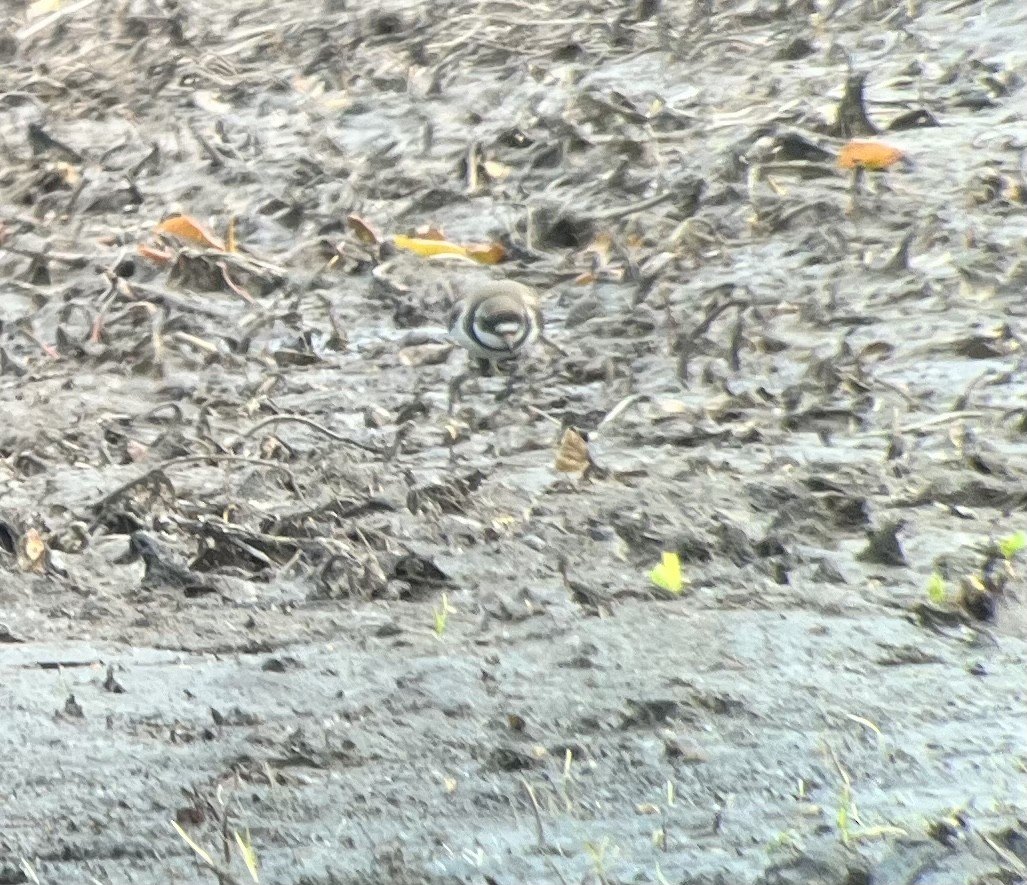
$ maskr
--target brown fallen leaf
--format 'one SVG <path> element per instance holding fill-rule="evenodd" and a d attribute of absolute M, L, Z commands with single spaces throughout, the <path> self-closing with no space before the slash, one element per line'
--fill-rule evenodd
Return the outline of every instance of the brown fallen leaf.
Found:
<path fill-rule="evenodd" d="M 178 239 L 221 251 L 225 251 L 225 244 L 199 222 L 187 215 L 176 215 L 164 220 L 156 227 L 155 232 L 159 234 L 164 234 Z"/>
<path fill-rule="evenodd" d="M 557 451 L 554 466 L 557 471 L 570 473 L 586 471 L 592 464 L 592 459 L 585 440 L 574 428 L 567 428 L 560 441 Z"/>
<path fill-rule="evenodd" d="M 488 244 L 471 244 L 466 247 L 468 257 L 479 263 L 489 265 L 495 265 L 501 262 L 505 257 L 505 248 L 500 244 L 495 242 Z"/>
<path fill-rule="evenodd" d="M 24 571 L 30 571 L 40 574 L 45 573 L 47 546 L 36 528 L 29 528 L 19 541 L 17 558 L 19 567 Z"/>
<path fill-rule="evenodd" d="M 380 235 L 371 224 L 356 214 L 349 214 L 346 220 L 349 227 L 353 232 L 359 241 L 367 245 L 379 245 L 382 239 Z"/>

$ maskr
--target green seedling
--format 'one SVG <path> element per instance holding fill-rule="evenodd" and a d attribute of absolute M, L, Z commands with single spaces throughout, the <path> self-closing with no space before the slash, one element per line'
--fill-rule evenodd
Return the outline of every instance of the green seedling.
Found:
<path fill-rule="evenodd" d="M 926 590 L 929 598 L 931 602 L 939 605 L 945 603 L 948 595 L 944 579 L 940 573 L 934 571 L 928 580 Z"/>
<path fill-rule="evenodd" d="M 585 841 L 584 848 L 591 861 L 596 878 L 601 882 L 605 881 L 607 877 L 607 859 L 614 859 L 619 852 L 618 847 L 608 836 L 604 836 L 599 842 Z"/>
<path fill-rule="evenodd" d="M 252 881 L 256 885 L 260 885 L 257 856 L 250 837 L 248 829 L 243 836 L 237 831 L 232 832 L 244 863 Z M 172 826 L 180 837 L 217 876 L 220 882 L 224 880 L 225 874 L 211 854 L 191 837 L 177 821 L 172 821 Z"/>
<path fill-rule="evenodd" d="M 800 851 L 804 848 L 802 842 L 796 833 L 791 830 L 782 830 L 775 835 L 768 843 L 766 847 L 766 852 L 770 855 L 775 855 L 789 851 Z"/>
<path fill-rule="evenodd" d="M 1027 546 L 1027 532 L 1023 531 L 1017 531 L 1000 539 L 997 543 L 999 551 L 1005 560 L 1009 562 L 1020 552 Z"/>
<path fill-rule="evenodd" d="M 844 783 L 841 791 L 836 820 L 837 825 L 843 844 L 848 845 L 850 842 L 850 824 L 854 815 L 854 807 L 851 793 L 851 789 L 848 783 Z"/>
<path fill-rule="evenodd" d="M 433 607 L 433 628 L 436 635 L 440 639 L 445 635 L 448 624 L 448 619 L 450 614 L 456 613 L 456 609 L 449 604 L 448 598 L 448 594 L 443 593 L 441 600 L 442 603 L 440 607 Z"/>

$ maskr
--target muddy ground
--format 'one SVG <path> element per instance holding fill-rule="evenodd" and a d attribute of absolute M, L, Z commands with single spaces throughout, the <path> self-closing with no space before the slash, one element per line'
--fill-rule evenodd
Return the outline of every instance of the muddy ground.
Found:
<path fill-rule="evenodd" d="M 8 6 L 2 40 L 0 366 L 0 637 L 0 883 L 250 882 L 238 840 L 250 836 L 262 883 L 1010 883 L 1027 881 L 1024 556 L 996 553 L 996 542 L 1027 528 L 1025 365 L 1027 13 L 1019 0 L 872 2 L 600 2 L 223 3 L 100 1 L 25 14 Z M 472 279 L 505 275 L 539 287 L 551 346 L 539 344 L 514 378 L 467 378 L 467 357 L 442 345 L 445 311 Z M 362 238 L 351 213 L 387 236 L 436 227 L 455 242 L 502 242 L 507 260 L 496 268 L 405 253 Z M 834 155 L 872 126 L 909 161 L 854 182 Z M 160 220 L 186 212 L 223 239 L 232 224 L 238 251 L 152 235 Z M 557 443 L 568 426 L 587 434 L 593 466 L 583 475 L 554 470 Z M 677 551 L 689 585 L 676 597 L 648 580 L 663 551 Z"/>

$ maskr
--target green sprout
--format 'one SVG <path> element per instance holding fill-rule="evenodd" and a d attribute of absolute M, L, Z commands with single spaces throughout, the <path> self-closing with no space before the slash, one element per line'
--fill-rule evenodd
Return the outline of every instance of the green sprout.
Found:
<path fill-rule="evenodd" d="M 944 579 L 940 573 L 934 571 L 928 580 L 926 590 L 929 598 L 931 602 L 939 605 L 945 603 L 948 595 Z"/>
<path fill-rule="evenodd" d="M 449 603 L 448 598 L 448 594 L 443 593 L 441 599 L 442 605 L 438 607 L 433 606 L 433 628 L 437 637 L 441 639 L 445 634 L 447 628 L 449 615 L 457 611 Z"/>
<path fill-rule="evenodd" d="M 1027 546 L 1027 532 L 1021 530 L 1013 533 L 1002 538 L 997 542 L 999 551 L 1003 557 L 1007 562 L 1011 560 L 1021 551 Z"/>

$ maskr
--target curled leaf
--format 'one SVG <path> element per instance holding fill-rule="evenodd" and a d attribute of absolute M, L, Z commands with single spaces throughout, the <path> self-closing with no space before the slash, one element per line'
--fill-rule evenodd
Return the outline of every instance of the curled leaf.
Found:
<path fill-rule="evenodd" d="M 554 466 L 557 471 L 571 473 L 584 471 L 591 465 L 592 461 L 585 439 L 573 428 L 567 428 L 560 441 L 555 460 Z"/>
<path fill-rule="evenodd" d="M 180 240 L 193 243 L 220 251 L 225 251 L 225 244 L 199 222 L 187 215 L 176 215 L 164 220 L 155 229 L 155 233 L 168 235 Z"/>
<path fill-rule="evenodd" d="M 879 142 L 857 141 L 851 141 L 839 151 L 837 162 L 839 167 L 843 169 L 850 169 L 861 168 L 873 171 L 884 171 L 896 163 L 904 159 L 904 154 L 901 150 Z"/>
<path fill-rule="evenodd" d="M 380 244 L 382 238 L 371 224 L 356 214 L 349 214 L 346 220 L 349 227 L 353 232 L 359 241 L 367 245 L 376 245 Z"/>

